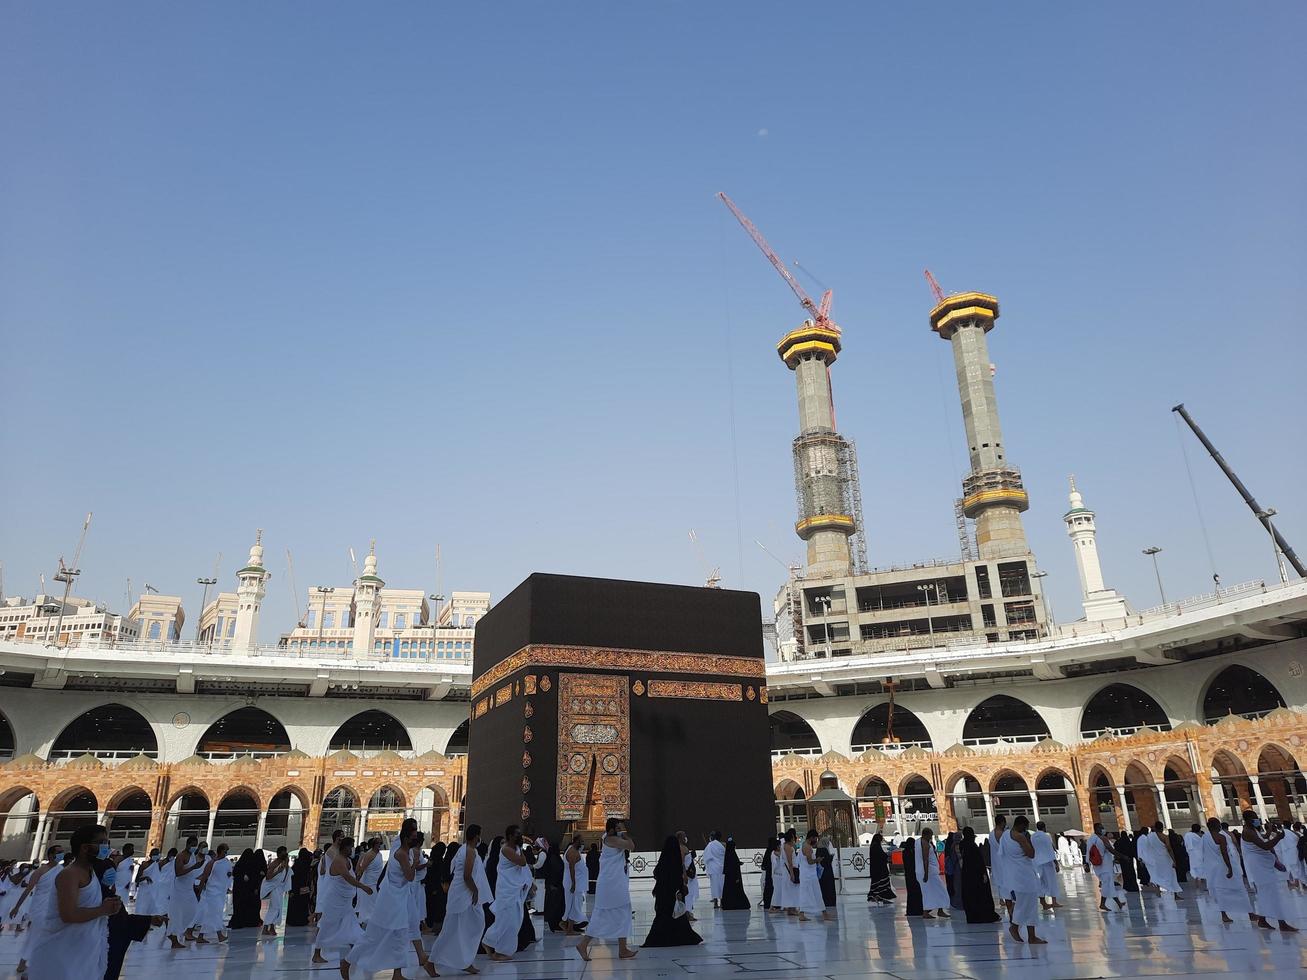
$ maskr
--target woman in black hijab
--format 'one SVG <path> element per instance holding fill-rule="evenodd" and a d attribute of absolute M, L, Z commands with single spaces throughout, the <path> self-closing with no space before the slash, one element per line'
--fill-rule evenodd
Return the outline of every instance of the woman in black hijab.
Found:
<path fill-rule="evenodd" d="M 654 884 L 653 891 L 655 916 L 649 932 L 643 945 L 647 947 L 664 947 L 694 945 L 700 944 L 703 940 L 693 929 L 683 907 L 680 916 L 675 914 L 678 900 L 683 902 L 685 895 L 684 868 L 679 839 L 674 836 L 668 836 L 654 870 Z M 728 843 L 728 855 L 732 852 Z"/>
<path fill-rule="evenodd" d="M 913 871 L 917 866 L 916 859 L 917 840 L 910 835 L 904 840 L 901 852 L 903 864 L 905 871 L 905 882 L 907 893 L 907 898 L 905 914 L 910 917 L 919 917 L 923 916 L 922 897 L 919 878 Z"/>
<path fill-rule="evenodd" d="M 724 910 L 747 910 L 752 906 L 744 890 L 742 875 L 742 867 L 733 838 L 727 836 L 725 844 L 723 891 L 719 906 Z"/>
<path fill-rule="evenodd" d="M 441 885 L 441 870 L 447 845 L 437 840 L 430 850 L 428 865 L 423 882 L 426 899 L 426 908 L 427 912 L 425 923 L 428 929 L 434 931 L 442 924 L 445 917 L 447 896 Z"/>
<path fill-rule="evenodd" d="M 311 907 L 311 890 L 313 874 L 312 853 L 305 848 L 300 848 L 292 867 L 288 904 L 285 923 L 287 927 L 307 926 Z"/>
<path fill-rule="evenodd" d="M 588 893 L 594 896 L 600 868 L 600 853 L 597 843 L 592 843 L 586 855 L 586 862 L 588 881 Z"/>
<path fill-rule="evenodd" d="M 1173 857 L 1178 883 L 1184 884 L 1187 880 L 1190 870 L 1190 862 L 1187 850 L 1184 844 L 1184 839 L 1172 827 L 1167 833 Z"/>
<path fill-rule="evenodd" d="M 826 909 L 834 909 L 837 905 L 836 889 L 833 868 L 833 856 L 828 838 L 822 838 L 815 851 L 820 867 L 818 882 L 823 899 L 823 904 Z"/>
<path fill-rule="evenodd" d="M 566 909 L 566 898 L 563 885 L 564 865 L 561 853 L 561 842 L 551 842 L 542 868 L 545 893 L 543 908 L 543 918 L 550 931 L 557 932 L 562 929 L 562 922 Z"/>
<path fill-rule="evenodd" d="M 763 889 L 761 907 L 769 911 L 772 907 L 774 892 L 774 884 L 772 874 L 772 862 L 780 845 L 780 839 L 772 836 L 769 840 L 763 859 L 762 867 L 763 881 Z"/>
<path fill-rule="evenodd" d="M 961 865 L 959 872 L 961 895 L 967 923 L 990 923 L 1000 921 L 1001 917 L 995 911 L 985 856 L 975 841 L 975 830 L 967 826 L 962 832 L 959 848 Z"/>
<path fill-rule="evenodd" d="M 1135 861 L 1136 857 L 1135 842 L 1130 833 L 1122 832 L 1114 843 L 1114 850 L 1121 873 L 1123 890 L 1137 893 L 1139 889 L 1139 880 L 1137 876 Z"/>
<path fill-rule="evenodd" d="M 890 882 L 890 868 L 883 844 L 883 836 L 879 832 L 874 835 L 869 847 L 869 871 L 870 885 L 867 901 L 882 904 L 892 903 L 896 897 Z"/>
<path fill-rule="evenodd" d="M 263 924 L 260 909 L 260 892 L 264 874 L 258 871 L 255 862 L 253 849 L 245 848 L 232 871 L 232 901 L 233 913 L 228 924 L 230 929 L 251 928 Z"/>
<path fill-rule="evenodd" d="M 498 873 L 498 862 L 501 848 L 504 839 L 502 835 L 493 838 L 485 859 L 485 872 L 487 881 L 490 887 L 491 894 L 486 896 L 479 896 L 483 908 L 485 920 L 485 929 L 488 930 L 494 923 L 495 917 L 491 909 Z"/>

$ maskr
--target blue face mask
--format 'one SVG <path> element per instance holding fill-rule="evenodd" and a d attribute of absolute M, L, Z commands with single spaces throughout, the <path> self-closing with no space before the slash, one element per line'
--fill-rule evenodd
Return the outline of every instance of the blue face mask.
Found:
<path fill-rule="evenodd" d="M 189 852 L 193 855 L 197 853 L 198 848 L 194 846 L 189 848 Z"/>
<path fill-rule="evenodd" d="M 97 858 L 100 860 L 107 860 L 110 855 L 110 846 L 107 842 L 100 845 L 97 854 Z"/>

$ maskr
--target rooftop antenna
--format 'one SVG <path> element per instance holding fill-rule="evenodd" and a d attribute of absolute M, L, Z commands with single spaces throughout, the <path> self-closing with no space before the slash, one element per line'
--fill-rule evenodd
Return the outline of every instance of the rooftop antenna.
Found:
<path fill-rule="evenodd" d="M 435 547 L 436 592 L 436 595 L 445 596 L 443 585 L 442 551 L 441 546 L 438 542 Z M 440 606 L 435 611 L 436 622 L 439 623 Z"/>

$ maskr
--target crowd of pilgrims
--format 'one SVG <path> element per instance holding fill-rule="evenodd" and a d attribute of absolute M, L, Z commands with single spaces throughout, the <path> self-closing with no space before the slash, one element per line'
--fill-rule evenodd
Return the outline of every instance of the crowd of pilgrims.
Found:
<path fill-rule="evenodd" d="M 476 824 L 466 828 L 463 842 L 427 844 L 415 820 L 407 819 L 389 845 L 379 836 L 358 844 L 338 829 L 326 848 L 294 854 L 247 849 L 233 862 L 224 843 L 210 850 L 194 836 L 177 848 L 138 861 L 131 843 L 113 851 L 104 826 L 79 826 L 67 847 L 52 844 L 40 865 L 0 861 L 0 927 L 23 934 L 18 974 L 31 980 L 118 977 L 128 947 L 159 926 L 170 948 L 226 941 L 231 930 L 258 929 L 261 936 L 277 936 L 277 927 L 315 927 L 313 963 L 337 962 L 342 978 L 390 969 L 397 980 L 407 971 L 437 976 L 437 964 L 475 974 L 477 955 L 504 962 L 538 941 L 532 917 L 536 904 L 548 930 L 579 938 L 575 951 L 588 962 L 593 940 L 615 942 L 621 959 L 637 955 L 628 942 L 631 929 L 630 862 L 634 846 L 621 820 L 610 819 L 601 839 L 586 848 L 580 833 L 561 841 L 529 840 L 516 824 L 487 842 Z M 1031 828 L 1027 816 L 996 817 L 994 830 L 980 838 L 969 826 L 938 841 L 930 828 L 892 843 L 877 832 L 869 842 L 869 904 L 896 904 L 891 872 L 896 850 L 903 865 L 906 916 L 949 918 L 955 909 L 970 923 L 1006 923 L 1014 941 L 1040 944 L 1038 917 L 1062 907 L 1059 871 L 1082 870 L 1097 878 L 1100 911 L 1124 908 L 1119 892 L 1152 891 L 1182 900 L 1182 883 L 1206 890 L 1227 924 L 1244 915 L 1259 928 L 1296 932 L 1289 892 L 1307 885 L 1307 833 L 1301 823 L 1266 822 L 1249 810 L 1238 829 L 1214 819 L 1182 835 L 1160 823 L 1137 832 L 1049 834 L 1041 821 Z M 734 840 L 714 831 L 698 856 L 684 831 L 665 838 L 653 874 L 654 918 L 643 947 L 689 946 L 703 942 L 693 926 L 703 878 L 714 909 L 751 909 Z M 814 829 L 801 838 L 793 828 L 769 842 L 761 862 L 762 908 L 803 922 L 833 917 L 837 902 L 833 848 Z M 423 935 L 436 934 L 428 953 Z"/>

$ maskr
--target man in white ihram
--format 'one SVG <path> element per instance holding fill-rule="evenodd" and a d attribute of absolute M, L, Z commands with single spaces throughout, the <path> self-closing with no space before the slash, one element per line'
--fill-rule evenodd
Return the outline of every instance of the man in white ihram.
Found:
<path fill-rule="evenodd" d="M 1136 842 L 1139 858 L 1143 860 L 1148 870 L 1153 886 L 1160 892 L 1165 891 L 1171 893 L 1177 902 L 1183 900 L 1173 857 L 1163 832 L 1164 826 L 1160 821 L 1155 823 L 1151 833 L 1147 833 L 1147 828 L 1142 828 Z"/>
<path fill-rule="evenodd" d="M 1110 898 L 1116 903 L 1118 910 L 1124 908 L 1125 904 L 1117 895 L 1114 877 L 1114 851 L 1106 839 L 1102 823 L 1094 823 L 1093 833 L 1088 839 L 1086 846 L 1086 863 L 1089 864 L 1098 881 L 1100 890 L 1099 911 L 1109 911 L 1106 901 Z"/>
<path fill-rule="evenodd" d="M 1038 821 L 1036 825 L 1036 829 L 1029 837 L 1035 852 L 1033 860 L 1034 868 L 1040 881 L 1040 904 L 1042 910 L 1055 909 L 1063 907 L 1058 900 L 1060 893 L 1060 884 L 1058 873 L 1057 857 L 1051 836 L 1047 833 L 1044 821 Z M 1045 896 L 1051 897 L 1051 904 L 1044 901 Z"/>
<path fill-rule="evenodd" d="M 718 909 L 722 894 L 724 879 L 724 864 L 726 852 L 725 847 L 721 840 L 721 831 L 713 831 L 710 835 L 710 839 L 703 852 L 703 859 L 706 873 L 709 879 L 713 907 Z"/>
<path fill-rule="evenodd" d="M 1200 882 L 1204 882 L 1207 878 L 1204 858 L 1205 852 L 1202 826 L 1198 823 L 1194 823 L 1189 831 L 1184 834 L 1183 841 L 1190 867 L 1189 876 L 1194 880 L 1196 885 Z"/>

